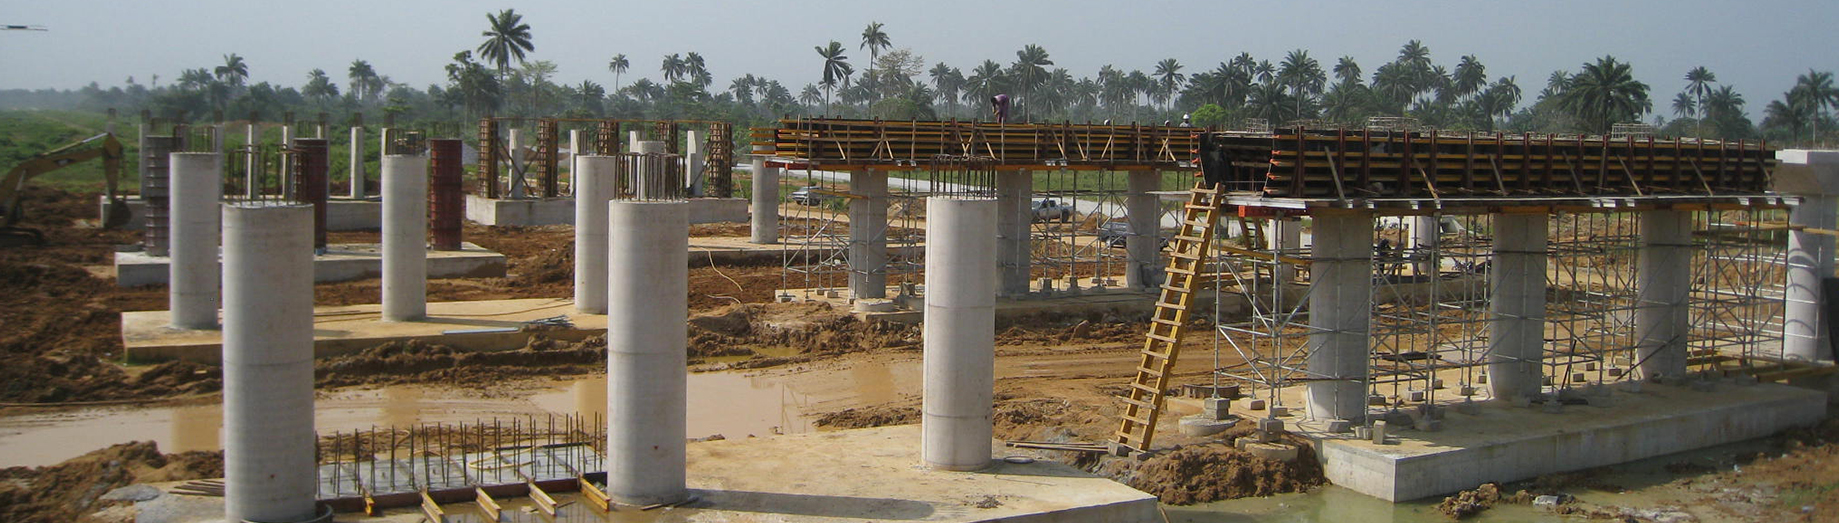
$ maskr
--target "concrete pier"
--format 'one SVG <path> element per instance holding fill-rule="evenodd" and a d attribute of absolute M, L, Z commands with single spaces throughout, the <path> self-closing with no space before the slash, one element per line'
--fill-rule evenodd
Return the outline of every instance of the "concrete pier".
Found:
<path fill-rule="evenodd" d="M 1001 274 L 999 291 L 1002 296 L 1019 296 L 1028 294 L 1030 290 L 1031 252 L 1031 228 L 1033 219 L 1032 200 L 1032 178 L 1028 169 L 1008 172 L 998 172 L 996 176 L 996 217 L 997 259 Z"/>
<path fill-rule="evenodd" d="M 849 285 L 852 296 L 859 298 L 878 299 L 886 297 L 887 267 L 888 260 L 887 237 L 888 175 L 885 171 L 866 169 L 853 172 L 850 179 L 850 191 L 859 197 L 849 199 Z"/>
<path fill-rule="evenodd" d="M 1266 231 L 1269 248 L 1287 256 L 1300 256 L 1302 244 L 1301 239 L 1302 224 L 1300 219 L 1283 217 L 1271 220 L 1272 229 Z M 1288 264 L 1278 264 L 1275 272 L 1277 279 L 1281 282 L 1290 282 L 1296 279 L 1296 269 L 1294 265 Z"/>
<path fill-rule="evenodd" d="M 1308 356 L 1306 364 L 1310 377 L 1320 379 L 1307 385 L 1307 413 L 1315 420 L 1345 420 L 1359 424 L 1365 417 L 1366 401 L 1365 378 L 1368 370 L 1369 334 L 1372 294 L 1373 217 L 1371 213 L 1353 212 L 1315 215 L 1313 219 L 1314 233 L 1313 263 L 1311 269 L 1314 286 L 1309 304 L 1311 332 L 1308 343 L 1315 348 Z"/>
<path fill-rule="evenodd" d="M 223 422 L 225 481 L 225 518 L 229 521 L 295 522 L 315 517 L 315 438 L 313 408 L 313 289 L 312 285 L 313 213 L 310 205 L 251 203 L 222 206 L 224 235 Z"/>
<path fill-rule="evenodd" d="M 1415 274 L 1422 275 L 1434 275 L 1437 269 L 1431 254 L 1436 249 L 1440 236 L 1439 217 L 1434 215 L 1428 216 L 1418 216 L 1411 219 L 1409 228 L 1411 244 L 1418 258 L 1412 260 L 1412 266 Z"/>
<path fill-rule="evenodd" d="M 690 195 L 699 197 L 703 195 L 705 182 L 702 175 L 704 171 L 703 144 L 701 134 L 696 131 L 686 131 L 686 147 L 683 162 Z"/>
<path fill-rule="evenodd" d="M 1160 172 L 1151 170 L 1136 170 L 1127 173 L 1127 190 L 1125 200 L 1126 213 L 1131 235 L 1126 238 L 1126 265 L 1125 284 L 1130 289 L 1148 289 L 1161 283 L 1163 275 L 1159 258 L 1160 242 L 1160 209 L 1157 196 L 1151 193 L 1160 187 Z"/>
<path fill-rule="evenodd" d="M 608 203 L 608 264 L 614 272 L 608 276 L 607 355 L 607 494 L 620 503 L 639 505 L 676 502 L 687 498 L 686 467 L 687 338 L 682 328 L 687 317 L 687 205 L 683 202 L 615 201 Z"/>
<path fill-rule="evenodd" d="M 350 199 L 363 199 L 368 196 L 365 188 L 367 175 L 365 161 L 365 128 L 361 125 L 355 125 L 349 128 L 349 163 Z M 387 152 L 387 149 L 379 149 L 379 152 Z"/>
<path fill-rule="evenodd" d="M 1547 253 L 1549 216 L 1545 214 L 1503 214 L 1494 216 L 1495 237 L 1493 267 L 1489 275 L 1493 295 L 1490 301 L 1491 335 L 1488 340 L 1488 365 L 1489 385 L 1494 398 L 1501 399 L 1536 396 L 1541 392 L 1544 352 Z"/>
<path fill-rule="evenodd" d="M 607 309 L 607 249 L 608 204 L 617 194 L 617 171 L 619 158 L 611 156 L 576 156 L 574 162 L 575 200 L 575 260 L 574 273 L 575 307 L 578 312 L 592 314 L 604 314 Z"/>
<path fill-rule="evenodd" d="M 251 199 L 255 199 L 260 195 L 261 181 L 258 177 L 258 168 L 260 164 L 253 155 L 245 155 L 245 186 L 244 197 Z M 260 146 L 260 123 L 256 121 L 255 115 L 252 111 L 246 129 L 245 146 Z"/>
<path fill-rule="evenodd" d="M 1780 164 L 1776 171 L 1776 191 L 1800 197 L 1800 201 L 1790 210 L 1789 221 L 1794 228 L 1789 234 L 1782 356 L 1787 359 L 1803 361 L 1832 361 L 1834 356 L 1825 309 L 1828 298 L 1823 291 L 1823 280 L 1834 276 L 1835 237 L 1800 228 L 1833 229 L 1839 219 L 1839 161 L 1839 151 L 1784 150 L 1777 153 Z"/>
<path fill-rule="evenodd" d="M 780 168 L 767 164 L 767 156 L 755 155 L 752 160 L 751 195 L 751 242 L 757 244 L 775 244 L 779 242 L 778 236 L 780 191 L 779 182 Z"/>
<path fill-rule="evenodd" d="M 505 193 L 509 199 L 521 199 L 527 197 L 526 186 L 526 161 L 524 152 L 522 132 L 516 128 L 510 128 L 508 132 L 508 144 L 510 173 L 506 178 L 508 185 Z"/>
<path fill-rule="evenodd" d="M 1000 202 L 992 199 L 933 197 L 927 203 L 927 237 L 923 350 L 922 461 L 930 468 L 961 471 L 979 470 L 990 466 L 994 376 L 995 296 L 996 274 L 989 265 L 998 248 L 995 227 Z"/>
<path fill-rule="evenodd" d="M 1688 302 L 1692 287 L 1692 213 L 1685 211 L 1658 210 L 1641 213 L 1640 222 L 1640 244 L 1637 253 L 1637 301 L 1635 315 L 1635 330 L 1639 367 L 1644 377 L 1681 377 L 1686 374 L 1688 361 L 1687 336 L 1690 329 L 1690 313 Z"/>
<path fill-rule="evenodd" d="M 428 206 L 428 158 L 423 155 L 384 155 L 382 159 L 381 170 L 384 198 L 384 222 L 381 236 L 383 256 L 381 289 L 384 318 L 389 321 L 415 321 L 426 317 L 426 288 L 428 276 L 427 224 Z"/>
<path fill-rule="evenodd" d="M 221 275 L 218 258 L 221 221 L 222 155 L 218 153 L 170 153 L 171 206 L 171 234 L 169 274 L 169 309 L 172 313 L 172 327 L 180 329 L 217 329 Z"/>

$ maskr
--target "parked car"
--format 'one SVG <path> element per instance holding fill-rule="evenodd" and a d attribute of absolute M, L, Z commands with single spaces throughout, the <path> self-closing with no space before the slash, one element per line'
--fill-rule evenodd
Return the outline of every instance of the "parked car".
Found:
<path fill-rule="evenodd" d="M 1123 248 L 1127 242 L 1127 238 L 1134 235 L 1128 222 L 1119 220 L 1107 222 L 1101 225 L 1098 230 L 1098 239 L 1113 248 Z M 1169 241 L 1167 237 L 1160 237 L 1157 245 L 1159 250 L 1167 250 Z"/>
<path fill-rule="evenodd" d="M 1037 222 L 1058 221 L 1065 223 L 1070 222 L 1074 214 L 1074 210 L 1072 206 L 1060 203 L 1057 199 L 1049 198 L 1044 198 L 1035 203 L 1033 207 L 1033 220 Z"/>
<path fill-rule="evenodd" d="M 790 197 L 793 202 L 802 205 L 813 206 L 818 205 L 828 200 L 835 198 L 835 196 L 823 194 L 821 186 L 812 185 L 802 187 L 793 192 Z"/>

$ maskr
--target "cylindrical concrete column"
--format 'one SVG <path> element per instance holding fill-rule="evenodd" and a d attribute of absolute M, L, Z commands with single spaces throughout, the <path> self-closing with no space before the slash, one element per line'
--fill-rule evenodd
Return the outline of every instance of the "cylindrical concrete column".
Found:
<path fill-rule="evenodd" d="M 996 222 L 997 250 L 996 254 L 1001 274 L 999 286 L 1000 294 L 1004 296 L 1023 296 L 1030 291 L 1032 209 L 1032 176 L 1026 169 L 1010 172 L 998 172 L 996 176 L 997 210 Z"/>
<path fill-rule="evenodd" d="M 851 192 L 862 197 L 849 199 L 849 282 L 852 295 L 857 298 L 877 299 L 886 297 L 887 236 L 888 174 L 884 171 L 865 169 L 853 172 L 850 178 Z"/>
<path fill-rule="evenodd" d="M 1504 214 L 1494 216 L 1494 254 L 1489 278 L 1492 291 L 1488 365 L 1489 385 L 1495 398 L 1510 400 L 1517 397 L 1533 397 L 1541 392 L 1543 372 L 1548 229 L 1549 216 L 1544 214 Z"/>
<path fill-rule="evenodd" d="M 684 202 L 616 201 L 608 203 L 608 265 L 613 271 L 608 277 L 607 352 L 608 366 L 607 494 L 620 503 L 639 505 L 676 502 L 686 498 L 686 337 L 682 329 L 687 317 L 688 204 Z"/>
<path fill-rule="evenodd" d="M 1410 222 L 1410 231 L 1411 246 L 1415 257 L 1412 261 L 1414 275 L 1425 276 L 1435 276 L 1438 269 L 1435 265 L 1433 253 L 1437 247 L 1440 235 L 1439 220 L 1437 215 L 1413 217 Z"/>
<path fill-rule="evenodd" d="M 382 228 L 382 308 L 385 321 L 414 321 L 426 318 L 428 179 L 428 157 L 420 155 L 384 155 L 382 159 L 381 172 L 384 197 L 384 212 Z"/>
<path fill-rule="evenodd" d="M 997 249 L 995 225 L 999 202 L 991 199 L 934 197 L 927 202 L 927 237 L 923 331 L 922 462 L 930 468 L 960 471 L 977 470 L 987 467 L 992 459 L 995 313 L 996 272 L 989 267 Z"/>
<path fill-rule="evenodd" d="M 260 196 L 260 189 L 261 181 L 258 175 L 258 167 L 261 161 L 259 153 L 260 139 L 260 125 L 255 119 L 253 112 L 246 128 L 246 138 L 245 145 L 250 147 L 245 159 L 245 178 L 244 197 L 251 199 L 255 199 Z"/>
<path fill-rule="evenodd" d="M 1156 195 L 1150 193 L 1160 187 L 1160 173 L 1146 169 L 1127 172 L 1126 212 L 1131 234 L 1126 237 L 1126 286 L 1133 289 L 1147 289 L 1160 284 L 1163 276 L 1159 258 L 1160 241 L 1160 210 Z"/>
<path fill-rule="evenodd" d="M 665 168 L 665 163 L 661 161 L 650 161 L 650 159 L 641 159 L 631 174 L 632 179 L 628 183 L 637 197 L 641 199 L 655 199 L 665 194 L 663 188 L 653 187 L 654 182 L 660 178 L 659 173 L 651 172 L 655 169 Z M 632 151 L 639 154 L 648 155 L 661 155 L 666 153 L 666 148 L 663 141 L 639 141 L 634 144 Z"/>
<path fill-rule="evenodd" d="M 223 408 L 226 521 L 299 522 L 315 516 L 317 475 L 313 407 L 313 209 L 306 205 L 265 202 L 222 206 L 224 245 Z"/>
<path fill-rule="evenodd" d="M 578 164 L 572 163 L 572 159 L 591 154 L 584 149 L 584 139 L 581 131 L 577 129 L 569 131 L 569 154 L 571 159 L 569 176 L 571 176 L 567 196 L 575 196 L 578 189 L 579 179 Z"/>
<path fill-rule="evenodd" d="M 349 163 L 350 197 L 354 199 L 362 199 L 367 197 L 366 186 L 367 176 L 365 162 L 365 129 L 361 126 L 351 126 L 349 132 Z"/>
<path fill-rule="evenodd" d="M 181 329 L 215 329 L 218 324 L 220 281 L 219 255 L 221 211 L 218 206 L 222 188 L 222 155 L 217 153 L 170 153 L 171 219 L 169 278 L 169 308 L 173 327 Z"/>
<path fill-rule="evenodd" d="M 1315 380 L 1307 384 L 1308 414 L 1316 420 L 1345 420 L 1358 423 L 1365 418 L 1366 393 L 1372 297 L 1373 218 L 1371 213 L 1356 212 L 1344 214 L 1320 214 L 1313 217 L 1314 241 L 1309 321 L 1312 328 L 1308 344 L 1316 348 L 1307 356 L 1307 370 Z"/>
<path fill-rule="evenodd" d="M 521 129 L 513 128 L 508 131 L 508 149 L 510 156 L 509 164 L 511 171 L 508 181 L 507 193 L 509 199 L 523 199 L 526 195 L 526 161 L 524 151 Z"/>
<path fill-rule="evenodd" d="M 771 244 L 778 243 L 780 189 L 779 182 L 779 168 L 769 165 L 765 156 L 755 155 L 752 161 L 751 198 L 751 242 L 757 244 Z"/>
<path fill-rule="evenodd" d="M 617 188 L 615 176 L 619 166 L 619 158 L 611 156 L 575 156 L 573 171 L 575 190 L 575 306 L 577 311 L 588 314 L 605 314 L 607 310 L 608 269 L 607 258 L 608 202 L 615 198 Z"/>
<path fill-rule="evenodd" d="M 703 178 L 704 170 L 703 146 L 701 133 L 694 131 L 686 131 L 686 148 L 684 156 L 684 166 L 689 184 L 689 195 L 698 197 L 703 195 L 705 182 Z"/>
<path fill-rule="evenodd" d="M 297 199 L 295 178 L 297 174 L 294 169 L 294 162 L 281 161 L 280 166 L 279 180 L 282 187 L 284 199 Z M 280 149 L 292 149 L 295 144 L 294 128 L 290 113 L 281 127 L 281 134 Z"/>
<path fill-rule="evenodd" d="M 1300 219 L 1281 216 L 1270 221 L 1271 229 L 1266 231 L 1268 248 L 1278 252 L 1284 256 L 1297 257 L 1301 255 L 1301 232 L 1302 228 Z M 1280 263 L 1276 265 L 1275 276 L 1279 282 L 1292 282 L 1296 276 L 1296 270 L 1295 265 Z"/>
<path fill-rule="evenodd" d="M 1686 374 L 1688 361 L 1687 336 L 1690 329 L 1690 315 L 1688 300 L 1692 286 L 1691 213 L 1686 211 L 1659 210 L 1641 213 L 1640 221 L 1640 244 L 1637 254 L 1637 307 L 1634 318 L 1639 367 L 1644 377 L 1681 377 Z"/>
<path fill-rule="evenodd" d="M 1836 214 L 1839 207 L 1832 195 L 1802 195 L 1800 203 L 1790 210 L 1789 223 L 1796 228 L 1789 232 L 1787 259 L 1787 278 L 1784 305 L 1783 357 L 1799 361 L 1831 361 L 1833 353 L 1824 302 L 1829 299 L 1823 295 L 1823 280 L 1834 276 L 1835 237 L 1801 229 L 1833 229 L 1839 218 Z"/>

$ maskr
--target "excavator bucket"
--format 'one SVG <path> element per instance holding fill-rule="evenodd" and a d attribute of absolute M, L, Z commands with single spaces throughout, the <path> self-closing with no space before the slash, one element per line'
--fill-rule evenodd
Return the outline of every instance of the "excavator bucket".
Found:
<path fill-rule="evenodd" d="M 106 229 L 113 229 L 121 227 L 127 224 L 131 217 L 131 210 L 124 200 L 119 198 L 111 198 L 104 212 L 102 227 Z"/>

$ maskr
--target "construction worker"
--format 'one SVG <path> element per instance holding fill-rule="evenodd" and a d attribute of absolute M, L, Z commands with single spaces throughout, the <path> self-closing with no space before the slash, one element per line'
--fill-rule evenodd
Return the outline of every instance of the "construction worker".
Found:
<path fill-rule="evenodd" d="M 993 95 L 991 99 L 993 115 L 997 123 L 1006 123 L 1008 114 L 1011 104 L 1010 97 L 1005 94 Z"/>

